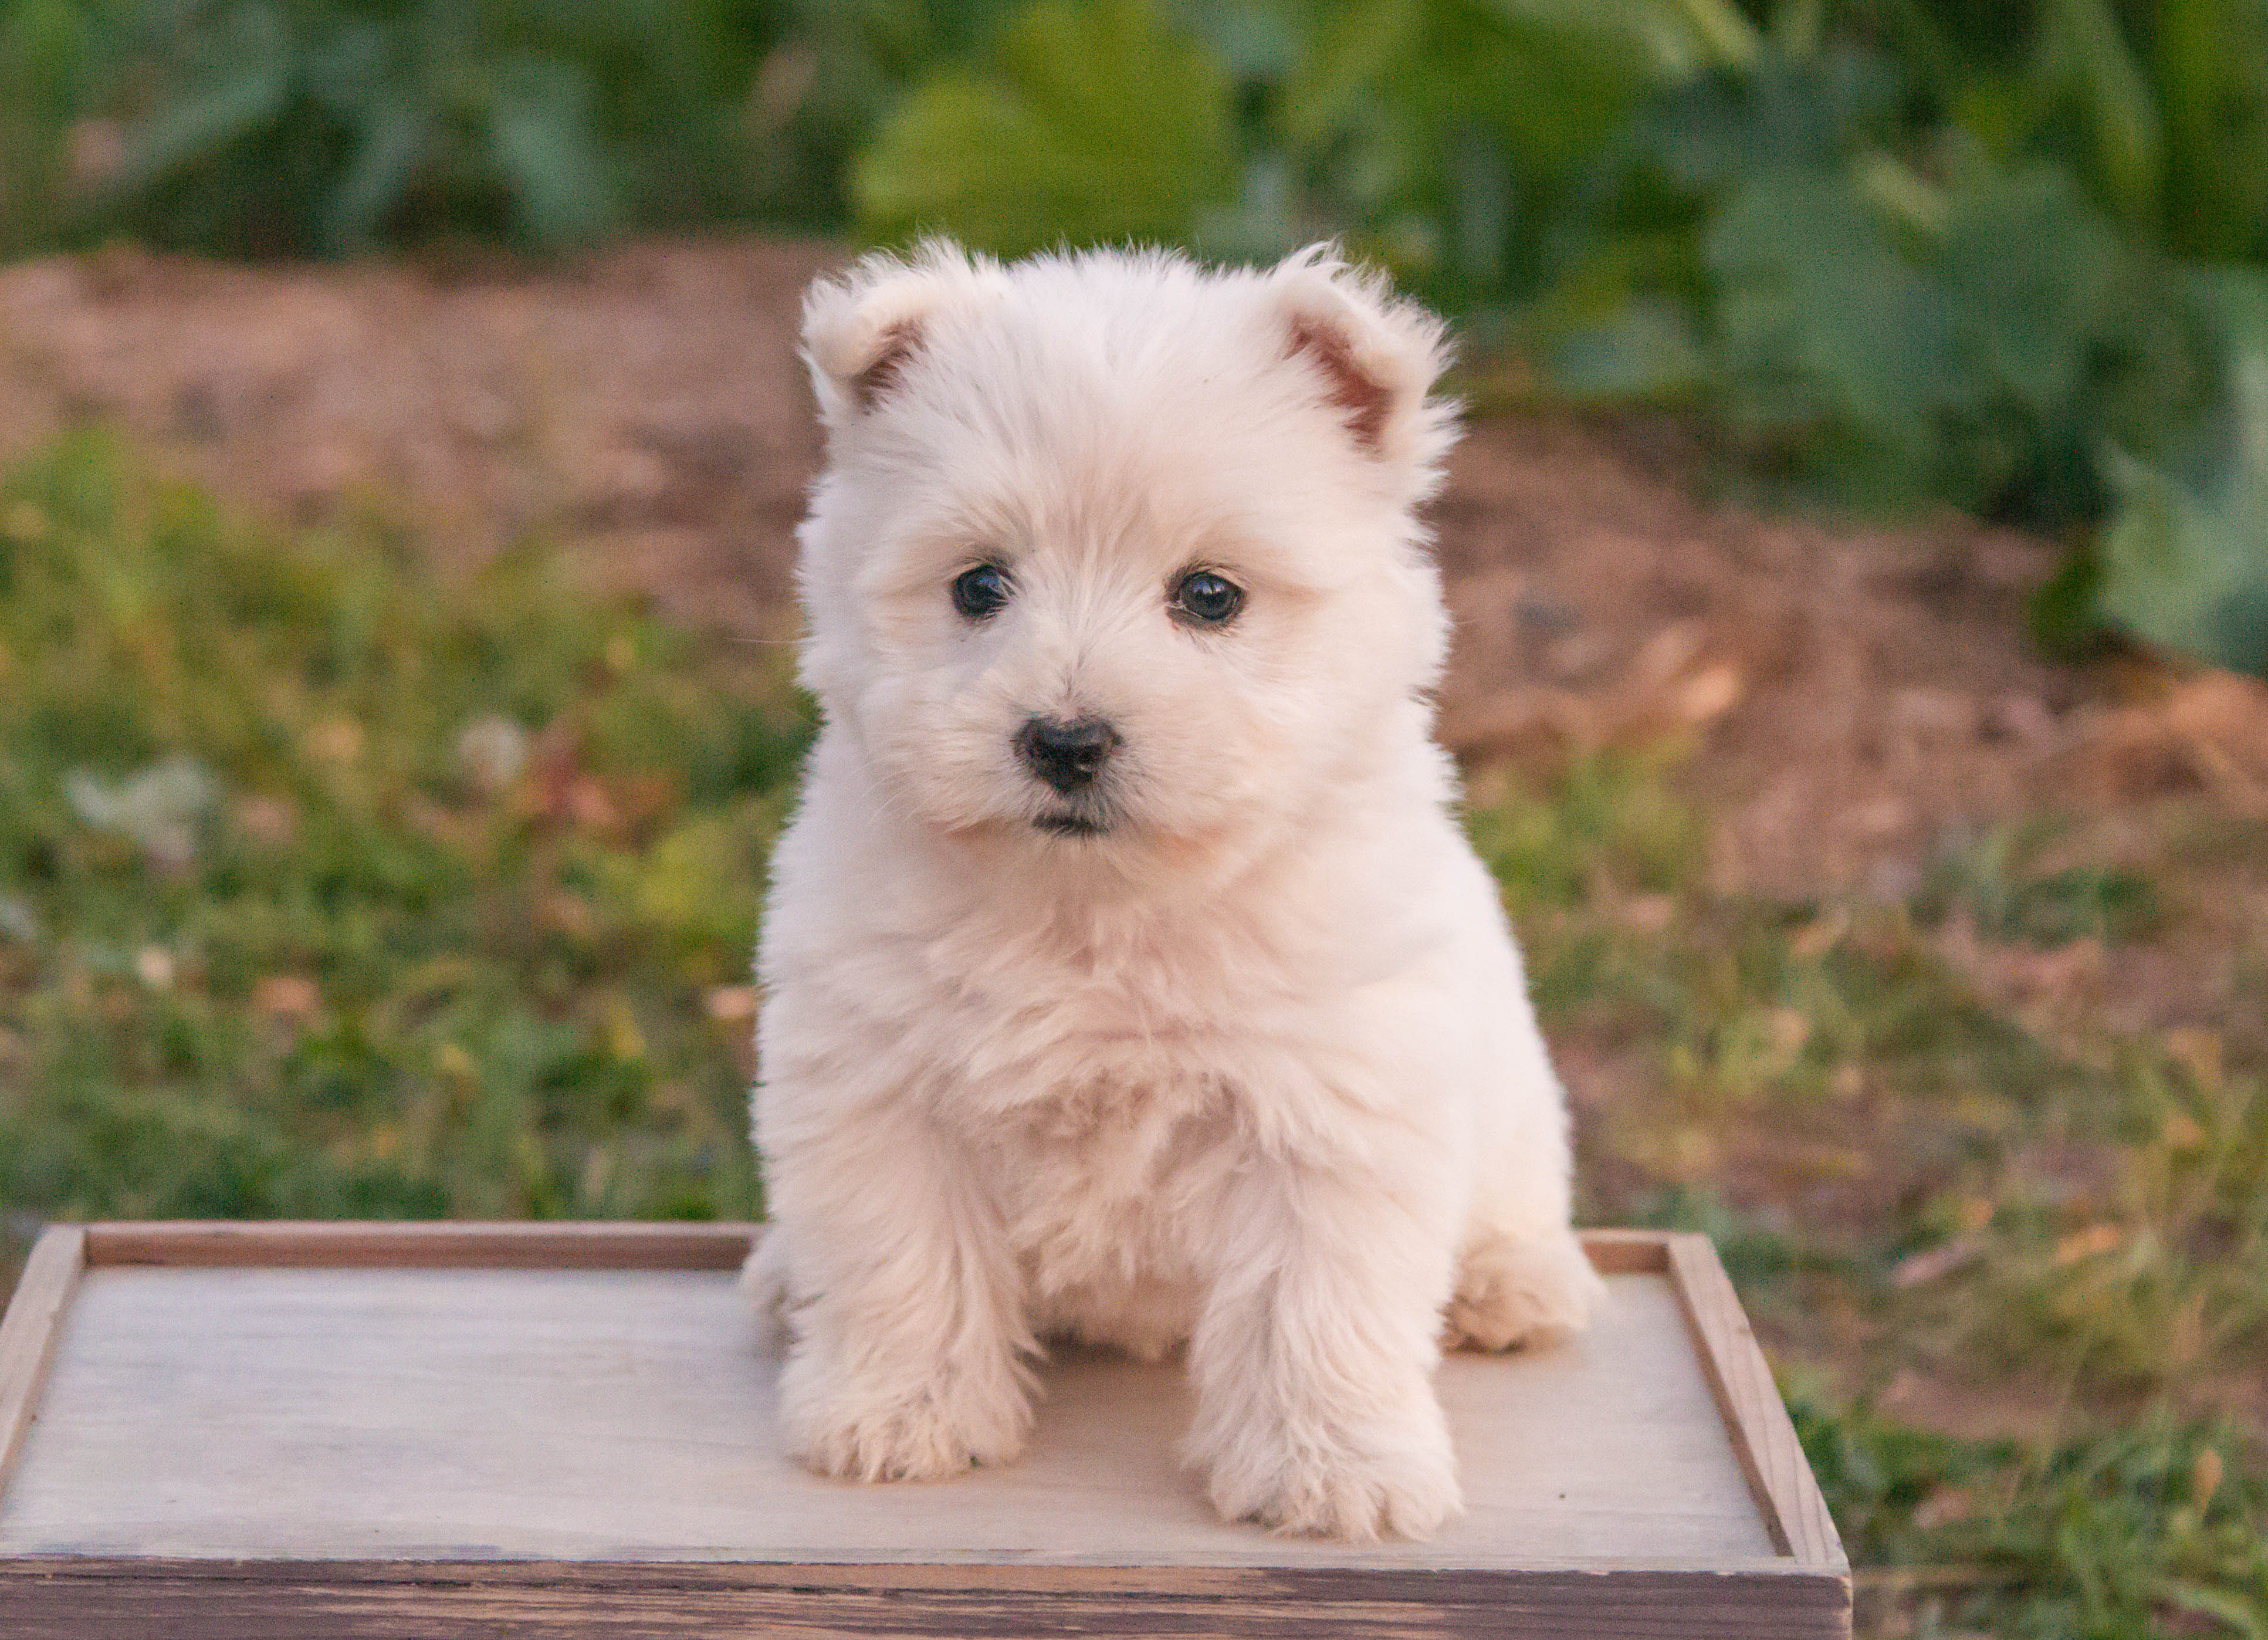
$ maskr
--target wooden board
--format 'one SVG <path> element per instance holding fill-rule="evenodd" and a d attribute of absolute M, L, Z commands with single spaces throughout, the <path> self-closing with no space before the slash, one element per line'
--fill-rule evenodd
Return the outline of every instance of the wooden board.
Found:
<path fill-rule="evenodd" d="M 771 1409 L 774 1363 L 754 1350 L 730 1271 L 748 1244 L 746 1227 L 95 1225 L 44 1239 L 0 1334 L 0 1443 L 16 1428 L 13 1466 L 0 1468 L 0 1634 L 26 1636 L 572 1634 L 1120 1633 L 1810 1636 L 1848 1634 L 1848 1578 L 1839 1544 L 1722 1270 L 1703 1238 L 1619 1233 L 1591 1240 L 1614 1300 L 1594 1333 L 1574 1346 L 1506 1357 L 1451 1356 L 1437 1379 L 1459 1449 L 1469 1512 L 1432 1542 L 1349 1548 L 1218 1522 L 1172 1453 L 1189 1412 L 1178 1370 L 1083 1356 L 1054 1363 L 1032 1448 L 1019 1465 L 933 1485 L 865 1487 L 820 1481 L 782 1457 Z"/>

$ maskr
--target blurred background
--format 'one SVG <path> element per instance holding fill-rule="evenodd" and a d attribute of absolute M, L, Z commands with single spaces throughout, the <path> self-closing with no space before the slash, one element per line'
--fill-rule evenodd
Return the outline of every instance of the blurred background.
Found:
<path fill-rule="evenodd" d="M 792 341 L 800 286 L 861 247 L 942 229 L 1001 254 L 1129 238 L 1260 260 L 1331 234 L 1456 320 L 1471 426 L 1434 518 L 1459 635 L 1441 727 L 1469 773 L 1471 828 L 1518 920 L 1581 1128 L 1586 1220 L 1702 1228 L 1724 1247 L 1858 1562 L 1862 1634 L 2268 1636 L 2268 0 L 961 0 L 0 1 L 0 1283 L 49 1216 L 752 1216 L 762 1202 L 744 1124 L 757 897 L 813 717 L 790 681 L 792 531 L 818 451 Z"/>

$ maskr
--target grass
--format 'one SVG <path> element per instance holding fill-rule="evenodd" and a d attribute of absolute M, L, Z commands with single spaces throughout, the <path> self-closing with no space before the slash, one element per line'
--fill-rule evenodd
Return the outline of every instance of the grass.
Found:
<path fill-rule="evenodd" d="M 1587 1217 L 1669 1223 L 1712 1232 L 1772 1349 L 1811 1456 L 1860 1569 L 1860 1633 L 2112 1637 L 2196 1634 L 2268 1636 L 2268 1475 L 2261 1444 L 2268 1361 L 2268 1021 L 2240 1004 L 2222 1031 L 2113 1023 L 2099 984 L 2104 967 L 2183 932 L 2176 890 L 2259 891 L 2258 835 L 2234 886 L 2204 874 L 2234 857 L 2217 828 L 2168 813 L 2146 871 L 2084 846 L 2077 825 L 2043 820 L 1954 847 L 1911 902 L 1784 905 L 1710 889 L 1705 818 L 1675 797 L 1674 756 L 1581 765 L 1542 790 L 1495 792 L 1473 823 L 1526 935 L 1536 996 L 1578 1098 Z M 2258 967 L 2264 935 L 2255 920 L 2249 946 L 2212 956 Z M 2172 945 L 2160 954 L 2201 963 L 2208 953 Z"/>
<path fill-rule="evenodd" d="M 405 544 L 375 524 L 284 541 L 221 518 L 202 496 L 138 476 L 114 444 L 81 438 L 0 485 L 0 1196 L 17 1215 L 746 1216 L 759 1200 L 744 1133 L 748 961 L 762 864 L 811 725 L 774 658 L 701 641 L 565 583 L 535 554 L 451 583 L 412 574 Z"/>
<path fill-rule="evenodd" d="M 0 1203 L 15 1255 L 41 1218 L 98 1215 L 742 1216 L 762 1206 L 744 1133 L 750 946 L 763 863 L 812 726 L 777 655 L 692 635 L 578 586 L 534 548 L 464 579 L 438 578 L 379 520 L 286 537 L 225 517 L 199 494 L 156 481 L 116 443 L 78 437 L 0 481 Z M 1714 1233 L 1764 1333 L 1859 1570 L 1861 1632 L 1887 1636 L 2268 1636 L 2268 1480 L 2260 1421 L 2268 1402 L 2268 1021 L 2238 1005 L 2169 1023 L 2120 1004 L 2125 964 L 2226 969 L 2233 998 L 2260 995 L 2268 933 L 2238 908 L 2262 904 L 2260 831 L 2200 809 L 2167 810 L 2111 846 L 2069 816 L 1948 842 L 1911 901 L 1781 904 L 1712 887 L 1708 817 L 1682 796 L 1675 747 L 1521 782 L 1484 775 L 1470 824 L 1525 933 L 1538 998 L 1578 1101 L 1587 1217 L 1694 1226 Z"/>

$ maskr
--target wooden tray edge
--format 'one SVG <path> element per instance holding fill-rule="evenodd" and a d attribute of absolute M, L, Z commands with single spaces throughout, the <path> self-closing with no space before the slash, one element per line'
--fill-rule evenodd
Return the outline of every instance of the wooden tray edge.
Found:
<path fill-rule="evenodd" d="M 744 1223 L 456 1221 L 98 1221 L 81 1227 L 54 1225 L 48 1233 L 82 1235 L 87 1267 L 122 1266 L 333 1267 L 446 1267 L 710 1269 L 737 1267 L 764 1226 Z M 1592 1263 L 1604 1274 L 1673 1274 L 1668 1232 L 1610 1228 L 1580 1232 Z"/>
<path fill-rule="evenodd" d="M 86 1225 L 86 1263 L 92 1267 L 130 1265 L 188 1267 L 588 1268 L 688 1269 L 735 1268 L 745 1260 L 758 1227 L 744 1223 L 466 1221 L 119 1221 Z"/>
<path fill-rule="evenodd" d="M 1664 1237 L 1670 1280 L 1683 1306 L 1694 1343 L 1755 1498 L 1778 1547 L 1803 1567 L 1848 1577 L 1848 1561 L 1833 1519 L 1734 1289 L 1709 1237 L 1697 1233 L 1672 1233 Z"/>
<path fill-rule="evenodd" d="M 85 1267 L 85 1231 L 74 1225 L 48 1226 L 35 1244 L 4 1316 L 0 1316 L 0 1491 L 4 1491 L 32 1423 L 53 1360 L 62 1323 Z"/>

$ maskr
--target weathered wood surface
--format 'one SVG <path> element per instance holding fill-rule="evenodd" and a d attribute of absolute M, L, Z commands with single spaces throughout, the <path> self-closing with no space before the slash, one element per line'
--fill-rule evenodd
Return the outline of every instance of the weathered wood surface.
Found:
<path fill-rule="evenodd" d="M 1670 1271 L 1693 1332 L 1697 1350 L 1755 1496 L 1779 1550 L 1804 1563 L 1848 1570 L 1838 1533 L 1735 1292 L 1707 1237 L 1689 1233 L 1667 1238 Z"/>
<path fill-rule="evenodd" d="M 1095 1357 L 1052 1367 L 1038 1428 L 1021 1463 L 938 1485 L 868 1488 L 819 1481 L 784 1458 L 773 1417 L 773 1363 L 747 1348 L 744 1306 L 728 1274 L 690 1272 L 108 1268 L 90 1270 L 66 1325 L 40 1417 L 0 1511 L 0 1553 L 287 1558 L 335 1555 L 606 1560 L 1062 1560 L 1248 1565 L 1593 1566 L 1754 1561 L 1775 1555 L 1665 1277 L 1619 1275 L 1601 1326 L 1581 1343 L 1513 1357 L 1451 1356 L 1438 1377 L 1457 1441 L 1469 1511 L 1432 1543 L 1360 1549 L 1285 1540 L 1217 1520 L 1173 1453 L 1189 1414 L 1179 1370 Z"/>
<path fill-rule="evenodd" d="M 1219 1524 L 1171 1455 L 1188 1409 L 1177 1371 L 1082 1356 L 1056 1365 L 1032 1452 L 1020 1465 L 933 1486 L 869 1489 L 819 1482 L 783 1459 L 770 1414 L 771 1363 L 753 1353 L 728 1271 L 748 1245 L 749 1226 L 190 1224 L 94 1225 L 44 1240 L 0 1332 L 0 1449 L 21 1437 L 15 1478 L 0 1462 L 0 1633 L 13 1640 L 541 1636 L 1148 1634 L 1191 1636 L 1521 1636 L 1668 1640 L 1836 1640 L 1849 1634 L 1849 1581 L 1839 1543 L 1729 1284 L 1704 1238 L 1609 1230 L 1586 1238 L 1616 1297 L 1601 1329 L 1575 1347 L 1506 1358 L 1452 1356 L 1439 1378 L 1458 1441 L 1471 1512 L 1432 1543 L 1351 1549 Z"/>

